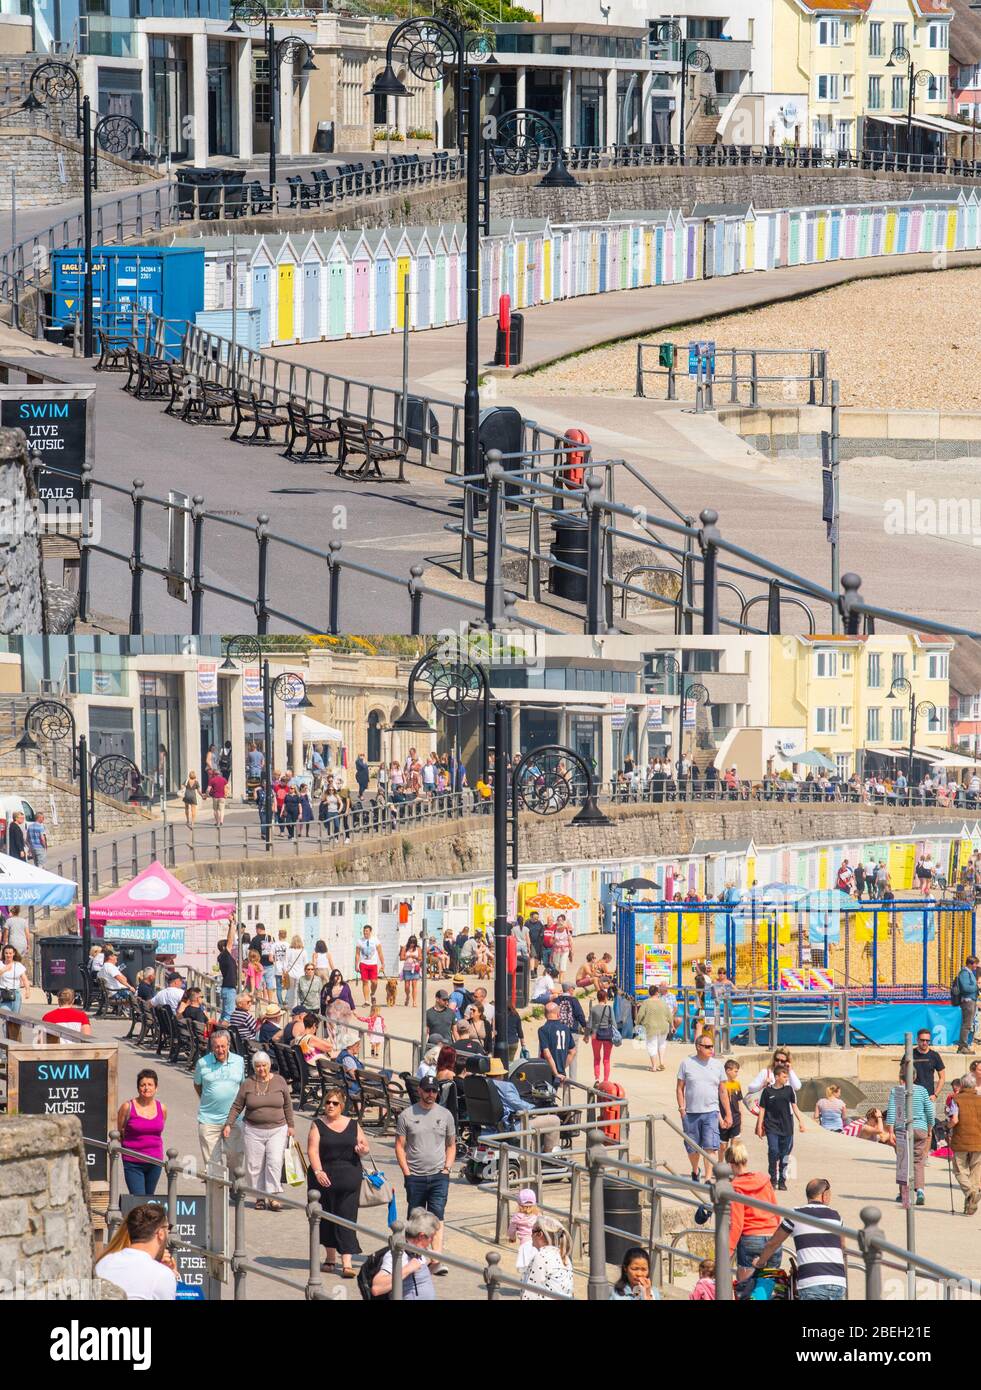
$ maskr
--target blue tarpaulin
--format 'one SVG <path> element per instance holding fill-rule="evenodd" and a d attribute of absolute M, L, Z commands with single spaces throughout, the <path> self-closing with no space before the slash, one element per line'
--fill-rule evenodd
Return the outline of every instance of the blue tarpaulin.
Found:
<path fill-rule="evenodd" d="M 885 1003 L 850 1009 L 849 1017 L 852 1027 L 878 1045 L 903 1044 L 906 1032 L 915 1035 L 920 1028 L 930 1028 L 934 1046 L 955 1046 L 958 1040 L 961 1021 L 960 1010 L 946 1005 L 917 1003 L 913 1004 Z M 844 1046 L 844 1027 L 841 1022 L 819 1021 L 795 1023 L 786 1021 L 786 1013 L 782 1005 L 779 1028 L 780 1041 L 789 1046 Z M 750 1045 L 748 1024 L 749 1012 L 745 1006 L 733 1007 L 731 1041 L 735 1046 Z M 759 1025 L 760 1009 L 754 1010 L 754 1030 L 757 1034 L 756 1045 L 768 1045 L 769 1023 Z M 860 1037 L 852 1035 L 852 1046 L 863 1045 Z"/>

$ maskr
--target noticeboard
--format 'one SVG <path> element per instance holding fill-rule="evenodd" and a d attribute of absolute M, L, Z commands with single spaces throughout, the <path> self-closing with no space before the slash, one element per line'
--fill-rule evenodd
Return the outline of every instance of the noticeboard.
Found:
<path fill-rule="evenodd" d="M 688 347 L 688 372 L 690 376 L 697 376 L 700 362 L 703 375 L 714 376 L 715 368 L 716 344 L 714 340 L 701 340 L 699 341 L 690 341 Z"/>
<path fill-rule="evenodd" d="M 116 1071 L 115 1050 L 100 1049 L 102 1056 L 90 1055 L 97 1050 L 83 1047 L 57 1047 L 22 1048 L 12 1045 L 8 1048 L 8 1065 L 11 1112 L 26 1115 L 77 1116 L 84 1137 L 107 1143 L 111 1117 L 115 1120 L 115 1091 Z M 88 1178 L 93 1183 L 108 1182 L 107 1150 L 85 1144 Z"/>
<path fill-rule="evenodd" d="M 173 1239 L 206 1248 L 208 1231 L 207 1218 L 207 1198 L 205 1194 L 178 1195 L 176 1199 L 176 1220 L 171 1222 L 171 1235 Z M 204 1300 L 207 1296 L 207 1256 L 175 1246 L 172 1249 L 178 1280 L 176 1297 L 178 1301 Z M 146 1198 L 138 1194 L 121 1194 L 120 1209 L 124 1217 L 136 1206 L 149 1202 L 165 1208 L 167 1203 L 159 1197 Z"/>
<path fill-rule="evenodd" d="M 40 464 L 34 476 L 40 502 L 47 507 L 80 502 L 82 469 L 84 462 L 94 463 L 94 434 L 95 386 L 41 385 L 0 385 L 0 427 L 21 429 L 27 437 L 28 454 Z"/>

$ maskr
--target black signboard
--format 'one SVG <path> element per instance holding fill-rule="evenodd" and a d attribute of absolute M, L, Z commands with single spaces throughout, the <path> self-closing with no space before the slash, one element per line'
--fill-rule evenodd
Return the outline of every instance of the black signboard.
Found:
<path fill-rule="evenodd" d="M 35 1115 L 78 1115 L 84 1136 L 106 1143 L 109 1129 L 109 1062 L 106 1058 L 78 1060 L 58 1057 L 40 1060 L 20 1058 L 17 1064 L 17 1113 Z M 106 1181 L 108 1176 L 106 1150 L 85 1146 L 89 1181 Z"/>
<path fill-rule="evenodd" d="M 0 403 L 0 426 L 22 429 L 27 437 L 28 453 L 40 458 L 41 466 L 34 475 L 42 504 L 81 500 L 80 483 L 83 463 L 86 455 L 86 421 L 87 399 L 65 399 L 38 394 L 25 398 L 3 399 Z"/>
<path fill-rule="evenodd" d="M 203 1248 L 207 1247 L 207 1197 L 203 1194 L 178 1195 L 176 1201 L 176 1221 L 171 1224 L 171 1235 L 174 1241 L 183 1241 Z M 177 1300 L 204 1300 L 207 1296 L 207 1256 L 195 1252 L 181 1249 L 176 1244 L 171 1248 L 178 1276 Z M 123 1217 L 136 1206 L 149 1201 L 166 1209 L 166 1202 L 162 1197 L 147 1198 L 138 1194 L 121 1194 L 120 1207 Z"/>

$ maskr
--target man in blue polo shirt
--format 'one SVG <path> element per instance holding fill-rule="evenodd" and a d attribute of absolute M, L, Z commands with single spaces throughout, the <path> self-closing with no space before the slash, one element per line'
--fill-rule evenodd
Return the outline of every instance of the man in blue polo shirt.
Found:
<path fill-rule="evenodd" d="M 214 1158 L 217 1162 L 223 1152 L 230 1172 L 242 1164 L 244 1151 L 241 1123 L 233 1125 L 228 1140 L 222 1140 L 222 1131 L 245 1074 L 244 1058 L 231 1052 L 229 1034 L 222 1029 L 211 1034 L 209 1052 L 198 1059 L 193 1076 L 194 1087 L 199 1097 L 198 1122 L 199 1143 L 205 1166 Z"/>

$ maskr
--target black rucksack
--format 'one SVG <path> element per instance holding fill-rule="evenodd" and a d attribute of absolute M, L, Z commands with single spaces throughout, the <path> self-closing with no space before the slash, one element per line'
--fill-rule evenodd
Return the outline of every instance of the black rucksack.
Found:
<path fill-rule="evenodd" d="M 381 1269 L 383 1259 L 388 1252 L 387 1247 L 383 1247 L 367 1257 L 358 1269 L 356 1281 L 362 1299 L 369 1301 L 381 1301 L 390 1299 L 391 1293 L 376 1295 L 371 1292 L 374 1279 Z"/>
<path fill-rule="evenodd" d="M 954 1007 L 959 1007 L 962 1001 L 962 989 L 960 981 L 960 972 L 951 983 L 950 992 L 950 1004 Z"/>

